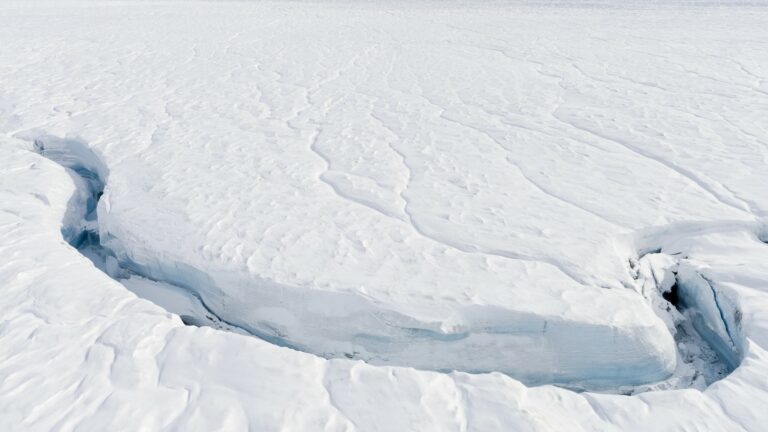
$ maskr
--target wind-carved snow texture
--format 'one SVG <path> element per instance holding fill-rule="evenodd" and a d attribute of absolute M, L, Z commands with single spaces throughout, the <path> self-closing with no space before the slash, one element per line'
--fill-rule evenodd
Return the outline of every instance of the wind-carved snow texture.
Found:
<path fill-rule="evenodd" d="M 523 431 L 765 430 L 768 419 L 768 252 L 763 222 L 768 215 L 768 131 L 765 120 L 768 107 L 768 7 L 690 6 L 543 7 L 504 2 L 75 2 L 9 2 L 0 5 L 0 430 L 152 430 Z M 108 184 L 96 207 L 97 222 L 82 220 L 93 194 L 82 179 L 30 150 L 35 137 L 55 151 L 56 141 L 33 130 L 87 144 L 108 169 Z M 181 323 L 211 324 L 193 290 L 222 320 L 292 344 L 302 353 L 249 336 Z M 63 240 L 88 228 L 110 252 L 82 247 L 124 278 L 114 281 Z M 630 257 L 638 268 L 652 264 L 671 302 L 676 270 L 678 312 L 660 296 L 652 274 L 630 269 Z M 628 393 L 665 388 L 630 396 L 569 391 L 555 386 L 525 386 L 549 382 Z M 149 298 L 157 294 L 171 314 L 124 288 Z M 586 386 L 572 380 L 599 375 L 602 382 Z M 506 372 L 472 374 L 425 369 Z"/>
<path fill-rule="evenodd" d="M 740 311 L 731 312 L 735 318 L 726 318 L 712 282 L 695 272 L 692 280 L 689 273 L 682 284 L 678 275 L 680 265 L 676 258 L 656 252 L 642 255 L 639 261 L 631 260 L 630 265 L 644 297 L 653 306 L 655 311 L 668 325 L 670 332 L 674 335 L 678 350 L 678 365 L 672 376 L 660 382 L 636 385 L 626 385 L 619 382 L 613 387 L 601 387 L 602 391 L 615 391 L 624 394 L 635 394 L 651 390 L 665 390 L 691 387 L 701 389 L 724 377 L 738 365 L 741 348 L 735 341 L 730 328 L 740 324 Z M 121 259 L 101 241 L 98 220 L 98 205 L 107 183 L 108 171 L 97 155 L 78 139 L 64 139 L 42 134 L 33 140 L 33 147 L 36 152 L 70 170 L 84 200 L 77 200 L 71 211 L 81 213 L 76 225 L 63 225 L 62 236 L 100 269 L 138 295 L 180 316 L 186 325 L 203 326 L 258 337 L 280 346 L 297 348 L 286 339 L 262 332 L 254 332 L 230 322 L 207 305 L 199 293 L 202 287 L 176 282 L 186 280 L 196 281 L 205 280 L 205 276 L 177 276 L 171 280 L 159 280 L 142 272 L 142 266 L 125 259 Z M 414 336 L 425 335 L 444 342 L 450 342 L 467 336 L 463 335 L 450 336 L 429 335 L 414 328 Z M 574 382 L 560 381 L 553 383 L 576 390 L 583 390 L 584 378 L 577 378 Z M 720 321 L 712 321 L 712 314 L 707 312 L 713 303 Z M 727 338 L 723 339 L 720 328 L 724 328 Z M 181 267 L 180 272 L 197 270 Z M 343 357 L 352 358 L 353 354 L 346 353 Z M 729 319 L 736 321 L 729 325 Z"/>

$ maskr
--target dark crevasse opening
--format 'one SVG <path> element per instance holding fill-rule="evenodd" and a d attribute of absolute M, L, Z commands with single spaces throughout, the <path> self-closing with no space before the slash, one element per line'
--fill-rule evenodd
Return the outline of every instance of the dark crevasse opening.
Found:
<path fill-rule="evenodd" d="M 677 281 L 670 287 L 669 291 L 662 292 L 662 297 L 673 306 L 678 309 L 679 304 L 678 289 Z"/>
<path fill-rule="evenodd" d="M 733 329 L 738 326 L 740 313 L 735 303 L 731 301 L 689 261 L 687 257 L 667 254 L 659 248 L 642 256 L 639 261 L 631 265 L 641 286 L 641 292 L 674 335 L 678 350 L 678 368 L 673 378 L 688 383 L 678 386 L 703 389 L 730 374 L 740 364 L 742 348 L 739 337 L 735 335 Z"/>

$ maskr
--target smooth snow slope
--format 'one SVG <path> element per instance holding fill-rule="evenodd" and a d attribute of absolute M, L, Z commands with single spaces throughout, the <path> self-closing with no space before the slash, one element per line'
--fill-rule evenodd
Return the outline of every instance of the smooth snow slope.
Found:
<path fill-rule="evenodd" d="M 511 6 L 313 4 L 309 3 L 23 4 L 0 4 L 0 130 L 3 134 L 1 222 L 0 424 L 6 429 L 199 429 L 518 430 L 679 428 L 757 430 L 766 422 L 765 293 L 768 277 L 763 219 L 768 213 L 768 171 L 766 10 L 756 8 L 573 9 Z M 183 326 L 178 318 L 135 296 L 92 266 L 61 238 L 80 221 L 72 212 L 87 200 L 79 177 L 32 152 L 34 142 L 75 142 L 97 156 L 96 170 L 108 182 L 97 212 L 101 239 L 128 269 L 194 290 L 220 317 L 267 339 L 326 357 L 347 357 L 419 369 L 503 372 L 528 384 L 552 383 L 610 389 L 659 382 L 681 368 L 693 350 L 675 328 L 695 328 L 738 369 L 705 390 L 658 391 L 633 397 L 575 393 L 549 386 L 530 388 L 502 374 L 441 373 L 320 358 L 246 336 Z M 646 286 L 667 288 L 674 267 L 692 326 L 685 327 Z"/>

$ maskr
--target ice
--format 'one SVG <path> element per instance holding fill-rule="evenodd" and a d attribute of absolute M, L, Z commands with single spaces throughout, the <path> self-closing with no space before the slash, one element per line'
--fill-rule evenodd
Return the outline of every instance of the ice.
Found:
<path fill-rule="evenodd" d="M 755 5 L 638 4 L 424 3 L 381 4 L 340 2 L 6 3 L 0 4 L 0 333 L 0 429 L 7 430 L 319 430 L 761 430 L 766 419 L 768 245 L 766 231 L 768 169 L 766 9 Z"/>

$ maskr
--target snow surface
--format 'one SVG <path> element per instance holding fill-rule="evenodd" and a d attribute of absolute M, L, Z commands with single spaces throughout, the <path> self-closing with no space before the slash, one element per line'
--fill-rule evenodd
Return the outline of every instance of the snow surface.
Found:
<path fill-rule="evenodd" d="M 4 3 L 0 4 L 0 370 L 0 430 L 158 430 L 761 430 L 768 421 L 768 244 L 768 121 L 768 9 L 747 6 L 553 7 L 520 4 L 402 3 Z M 661 296 L 674 289 L 680 300 L 677 310 Z M 608 393 L 576 392 L 544 383 Z"/>

